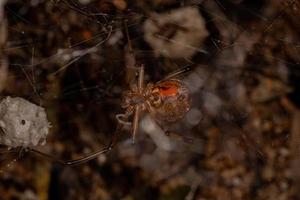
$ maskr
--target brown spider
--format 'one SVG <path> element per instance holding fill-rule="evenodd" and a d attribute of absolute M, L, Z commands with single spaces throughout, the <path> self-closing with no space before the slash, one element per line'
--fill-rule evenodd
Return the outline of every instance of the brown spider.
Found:
<path fill-rule="evenodd" d="M 66 165 L 75 165 L 87 162 L 97 157 L 101 154 L 111 151 L 115 144 L 118 136 L 124 125 L 128 124 L 132 125 L 132 141 L 135 142 L 135 137 L 138 131 L 139 118 L 142 111 L 148 111 L 152 117 L 159 124 L 173 123 L 183 117 L 190 109 L 190 94 L 186 85 L 181 81 L 173 77 L 178 75 L 190 69 L 189 68 L 185 68 L 169 75 L 164 79 L 154 84 L 149 82 L 144 88 L 144 68 L 142 65 L 139 69 L 138 78 L 138 84 L 132 85 L 129 91 L 124 92 L 122 106 L 125 110 L 125 113 L 116 115 L 116 117 L 119 122 L 117 127 L 108 146 L 91 154 L 78 159 L 66 161 L 60 160 L 52 156 L 32 148 L 28 150 L 46 157 L 56 162 Z M 128 122 L 129 117 L 133 116 L 132 123 Z"/>
<path fill-rule="evenodd" d="M 74 165 L 83 163 L 91 160 L 97 157 L 101 154 L 109 152 L 113 148 L 122 129 L 124 125 L 132 124 L 132 142 L 134 143 L 136 135 L 138 131 L 139 120 L 141 112 L 147 110 L 155 121 L 159 124 L 157 125 L 172 123 L 183 117 L 190 109 L 190 94 L 186 85 L 181 81 L 175 78 L 178 75 L 190 70 L 189 66 L 170 74 L 162 80 L 156 83 L 149 83 L 144 87 L 144 65 L 138 68 L 138 79 L 136 84 L 131 85 L 131 89 L 123 93 L 122 107 L 126 110 L 124 114 L 117 114 L 116 117 L 119 123 L 112 137 L 112 139 L 108 146 L 88 155 L 78 159 L 66 161 L 60 160 L 52 156 L 34 149 L 28 149 L 28 150 L 43 156 L 47 157 L 47 158 L 65 165 Z M 126 19 L 124 22 L 126 37 L 127 35 L 128 45 L 127 66 L 135 69 L 136 64 L 129 36 Z M 132 123 L 127 122 L 132 115 L 133 117 Z"/>
<path fill-rule="evenodd" d="M 183 117 L 190 107 L 190 103 L 189 92 L 188 88 L 180 81 L 172 78 L 176 74 L 173 74 L 165 79 L 154 84 L 149 82 L 144 88 L 144 68 L 142 65 L 139 70 L 138 84 L 132 86 L 130 90 L 125 92 L 123 96 L 124 96 L 122 106 L 125 110 L 125 114 L 120 114 L 116 116 L 120 123 L 128 123 L 123 120 L 134 114 L 133 120 L 132 131 L 132 140 L 134 144 L 136 134 L 138 129 L 139 118 L 141 111 L 147 110 L 151 115 L 159 124 L 164 123 L 170 123 L 174 122 Z M 175 73 L 178 74 L 179 72 Z"/>

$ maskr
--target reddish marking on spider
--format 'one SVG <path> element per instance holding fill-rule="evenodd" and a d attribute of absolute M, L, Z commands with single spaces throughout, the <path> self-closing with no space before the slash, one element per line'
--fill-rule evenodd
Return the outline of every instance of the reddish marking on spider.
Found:
<path fill-rule="evenodd" d="M 170 96 L 177 95 L 179 87 L 180 87 L 177 82 L 170 80 L 168 81 L 166 81 L 161 83 L 157 86 L 159 89 L 160 95 L 163 96 Z"/>

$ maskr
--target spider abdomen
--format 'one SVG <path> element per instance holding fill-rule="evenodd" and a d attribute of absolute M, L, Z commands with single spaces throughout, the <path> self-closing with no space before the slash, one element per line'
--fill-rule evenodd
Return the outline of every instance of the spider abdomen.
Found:
<path fill-rule="evenodd" d="M 150 109 L 149 107 L 150 112 L 155 119 L 161 122 L 167 123 L 171 123 L 176 121 L 183 117 L 190 109 L 190 94 L 188 89 L 186 85 L 182 82 L 178 80 L 173 79 L 167 80 L 159 82 L 153 86 L 153 95 L 157 95 L 158 99 L 155 104 L 151 104 Z"/>

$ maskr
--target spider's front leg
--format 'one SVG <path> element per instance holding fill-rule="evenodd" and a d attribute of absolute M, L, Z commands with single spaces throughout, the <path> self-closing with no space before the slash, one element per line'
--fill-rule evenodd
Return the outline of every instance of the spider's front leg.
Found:
<path fill-rule="evenodd" d="M 112 150 L 116 143 L 119 135 L 121 132 L 124 125 L 119 123 L 114 133 L 110 142 L 107 146 L 96 151 L 90 154 L 77 159 L 71 160 L 63 160 L 56 157 L 52 155 L 45 153 L 33 148 L 27 148 L 27 150 L 36 154 L 44 157 L 53 162 L 59 163 L 59 164 L 71 166 L 76 165 L 82 164 L 87 162 L 96 158 L 100 155 L 108 153 Z"/>
<path fill-rule="evenodd" d="M 139 92 L 143 92 L 144 86 L 144 65 L 141 65 L 141 67 L 139 69 L 138 84 L 138 86 Z"/>
<path fill-rule="evenodd" d="M 134 145 L 135 141 L 136 135 L 138 131 L 139 123 L 140 112 L 142 111 L 144 106 L 143 107 L 144 102 L 141 104 L 139 101 L 135 107 L 133 122 L 132 133 L 132 142 Z M 138 77 L 138 88 L 139 96 L 142 97 L 143 97 L 144 89 L 144 67 L 143 65 L 139 68 Z"/>
<path fill-rule="evenodd" d="M 132 133 L 132 142 L 134 145 L 135 141 L 136 135 L 138 131 L 139 125 L 138 127 L 139 123 L 139 119 L 141 110 L 141 105 L 136 105 L 135 107 L 135 111 L 133 120 Z"/>

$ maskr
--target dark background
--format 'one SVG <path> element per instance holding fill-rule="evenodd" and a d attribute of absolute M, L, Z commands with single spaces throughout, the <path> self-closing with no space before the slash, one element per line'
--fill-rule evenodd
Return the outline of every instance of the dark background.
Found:
<path fill-rule="evenodd" d="M 128 20 L 128 28 L 137 63 L 145 65 L 146 81 L 156 82 L 177 69 L 190 66 L 191 71 L 179 77 L 191 88 L 192 107 L 187 116 L 174 125 L 164 127 L 194 139 L 192 144 L 186 143 L 179 138 L 156 139 L 162 133 L 158 128 L 151 130 L 146 113 L 141 121 L 139 132 L 135 145 L 130 144 L 130 128 L 124 130 L 115 149 L 111 152 L 83 165 L 72 167 L 63 166 L 28 152 L 9 153 L 4 145 L 1 152 L 0 199 L 73 199 L 165 200 L 262 199 L 299 199 L 299 163 L 300 116 L 299 107 L 300 19 L 300 1 L 207 0 L 191 1 L 158 0 L 140 1 L 115 0 L 111 1 L 100 0 L 80 1 L 9 0 L 3 7 L 4 16 L 0 20 L 0 51 L 1 63 L 0 86 L 1 96 L 19 96 L 44 107 L 52 126 L 46 146 L 37 149 L 64 159 L 78 158 L 106 145 L 117 125 L 115 115 L 123 112 L 121 105 L 122 93 L 135 78 L 128 67 L 128 42 L 124 32 L 124 20 Z M 202 14 L 209 35 L 191 58 L 174 58 L 158 55 L 144 39 L 145 30 L 142 25 L 155 13 L 165 13 L 185 7 L 194 7 Z M 91 52 L 85 53 L 89 47 Z"/>

